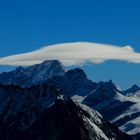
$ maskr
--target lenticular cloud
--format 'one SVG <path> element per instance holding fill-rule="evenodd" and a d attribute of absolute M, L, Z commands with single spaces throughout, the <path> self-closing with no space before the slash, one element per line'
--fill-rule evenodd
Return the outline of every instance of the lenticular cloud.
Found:
<path fill-rule="evenodd" d="M 140 63 L 140 53 L 135 52 L 133 48 L 130 46 L 121 47 L 117 46 L 101 44 L 96 43 L 82 42 L 74 42 L 70 43 L 65 43 L 47 46 L 46 46 L 34 51 L 26 53 L 13 55 L 0 58 L 0 64 L 5 65 L 21 65 L 26 66 L 34 64 L 39 63 L 45 60 L 53 60 L 57 59 L 61 61 L 65 66 L 78 65 L 88 62 L 97 64 L 102 63 L 109 60 L 123 61 L 133 63 Z"/>

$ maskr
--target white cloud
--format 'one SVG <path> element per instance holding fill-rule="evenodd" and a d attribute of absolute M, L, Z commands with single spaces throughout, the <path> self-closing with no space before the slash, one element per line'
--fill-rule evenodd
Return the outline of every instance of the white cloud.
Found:
<path fill-rule="evenodd" d="M 108 60 L 113 60 L 124 61 L 134 63 L 140 63 L 140 53 L 135 52 L 133 48 L 130 46 L 121 47 L 117 46 L 101 44 L 96 43 L 82 42 L 74 42 L 70 43 L 65 43 L 47 46 L 41 48 L 37 50 L 27 53 L 13 55 L 1 58 L 0 59 L 0 64 L 5 65 L 22 65 L 26 66 L 34 64 L 39 63 L 45 60 L 50 60 L 57 59 L 61 61 L 65 66 L 76 65 L 80 65 L 86 62 L 96 63 L 96 64 L 104 62 Z"/>

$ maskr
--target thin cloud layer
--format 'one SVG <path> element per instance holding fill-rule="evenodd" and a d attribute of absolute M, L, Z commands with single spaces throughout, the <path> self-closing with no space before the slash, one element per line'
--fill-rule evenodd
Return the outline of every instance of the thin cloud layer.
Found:
<path fill-rule="evenodd" d="M 0 59 L 0 64 L 5 65 L 21 65 L 26 66 L 36 64 L 41 62 L 45 60 L 53 60 L 57 59 L 61 61 L 65 66 L 78 65 L 88 62 L 97 64 L 102 63 L 109 60 L 113 60 L 129 62 L 134 63 L 140 63 L 140 53 L 135 52 L 133 48 L 130 46 L 121 47 L 117 46 L 101 44 L 96 43 L 82 42 L 75 42 L 71 43 L 65 43 L 47 46 L 44 47 L 34 51 L 26 53 L 13 55 L 1 58 Z"/>

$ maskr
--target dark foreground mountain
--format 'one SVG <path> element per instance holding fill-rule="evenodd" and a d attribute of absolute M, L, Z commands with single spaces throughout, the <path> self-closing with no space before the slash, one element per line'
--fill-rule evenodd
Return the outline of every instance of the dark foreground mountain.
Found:
<path fill-rule="evenodd" d="M 90 109 L 87 107 L 74 102 L 70 98 L 63 100 L 61 94 L 58 90 L 51 86 L 52 87 L 45 85 L 35 86 L 28 88 L 22 88 L 15 86 L 1 86 L 1 95 L 3 99 L 8 98 L 2 103 L 6 103 L 6 105 L 2 104 L 0 106 L 1 110 L 0 119 L 0 140 L 17 140 L 15 139 L 23 140 L 113 140 L 132 140 L 132 137 L 120 131 L 118 128 L 104 120 L 100 114 L 95 111 Z M 56 101 L 48 105 L 48 101 L 52 101 L 53 99 Z M 2 93 L 3 90 L 3 95 Z"/>

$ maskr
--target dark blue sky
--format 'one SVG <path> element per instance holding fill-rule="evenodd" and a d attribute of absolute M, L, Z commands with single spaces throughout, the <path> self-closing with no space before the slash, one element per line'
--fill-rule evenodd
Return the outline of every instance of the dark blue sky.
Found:
<path fill-rule="evenodd" d="M 137 52 L 140 52 L 140 0 L 12 0 L 0 0 L 0 57 L 6 56 L 8 55 L 26 52 L 34 50 L 45 45 L 65 42 L 80 41 L 88 41 L 118 45 L 122 46 L 129 45 L 133 46 Z M 140 84 L 139 72 L 140 70 L 140 64 L 130 64 L 123 62 L 109 62 L 97 65 L 89 66 L 84 66 L 85 71 L 89 74 L 87 75 L 94 80 L 107 80 L 112 79 L 121 86 L 125 88 L 129 86 L 134 83 Z M 9 67 L 0 66 L 0 71 L 9 69 Z"/>

